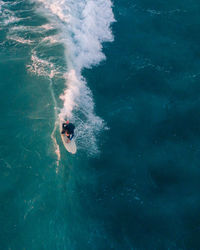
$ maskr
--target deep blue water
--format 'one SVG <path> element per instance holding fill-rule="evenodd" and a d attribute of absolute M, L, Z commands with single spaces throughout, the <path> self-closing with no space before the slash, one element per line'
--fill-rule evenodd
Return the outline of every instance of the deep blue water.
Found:
<path fill-rule="evenodd" d="M 37 2 L 19 1 L 0 1 L 0 101 L 1 105 L 0 146 L 0 249 L 65 249 L 69 250 L 114 249 L 200 249 L 200 195 L 200 164 L 200 104 L 199 91 L 200 63 L 199 59 L 200 43 L 200 4 L 197 0 L 183 1 L 123 1 L 115 0 L 112 7 L 104 0 L 94 1 L 78 0 L 74 2 L 70 0 L 66 1 L 41 0 Z M 70 118 L 76 125 L 77 154 L 71 156 L 65 149 L 60 138 L 58 124 L 60 115 Z"/>

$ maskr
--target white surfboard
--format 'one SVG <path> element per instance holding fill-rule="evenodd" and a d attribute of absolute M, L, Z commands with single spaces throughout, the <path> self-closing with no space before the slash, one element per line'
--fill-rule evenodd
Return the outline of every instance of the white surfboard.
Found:
<path fill-rule="evenodd" d="M 74 138 L 69 142 L 68 143 L 68 139 L 66 135 L 65 134 L 61 134 L 62 141 L 67 151 L 73 154 L 75 154 L 77 150 L 76 144 L 75 143 Z M 64 121 L 61 121 L 60 124 L 60 133 L 62 130 L 62 125 Z"/>

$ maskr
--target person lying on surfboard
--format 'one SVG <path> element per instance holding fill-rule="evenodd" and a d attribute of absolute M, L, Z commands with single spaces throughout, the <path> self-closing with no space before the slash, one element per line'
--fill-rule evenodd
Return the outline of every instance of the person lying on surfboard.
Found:
<path fill-rule="evenodd" d="M 67 136 L 68 140 L 67 142 L 69 142 L 73 139 L 74 135 L 74 131 L 75 127 L 74 124 L 70 123 L 68 119 L 67 121 L 62 124 L 62 130 L 61 134 L 65 134 Z"/>

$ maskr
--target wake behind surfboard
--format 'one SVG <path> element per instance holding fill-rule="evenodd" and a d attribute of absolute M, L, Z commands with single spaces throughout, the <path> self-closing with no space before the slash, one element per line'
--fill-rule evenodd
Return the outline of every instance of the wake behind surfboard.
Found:
<path fill-rule="evenodd" d="M 61 134 L 62 129 L 62 125 L 64 121 L 60 121 L 60 132 L 62 141 L 67 151 L 73 154 L 75 154 L 77 150 L 77 149 L 74 139 L 73 139 L 69 142 L 68 143 L 68 139 L 66 135 L 65 134 Z"/>

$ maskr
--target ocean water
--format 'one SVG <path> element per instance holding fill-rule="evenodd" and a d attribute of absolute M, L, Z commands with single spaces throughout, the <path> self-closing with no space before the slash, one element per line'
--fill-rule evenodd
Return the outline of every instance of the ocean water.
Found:
<path fill-rule="evenodd" d="M 108 249 L 200 249 L 200 181 L 200 95 L 200 20 L 199 16 L 200 4 L 197 0 L 184 1 L 142 0 L 127 1 L 93 0 L 14 0 L 10 1 L 0 0 L 0 109 L 1 113 L 0 140 L 0 250 L 35 249 L 97 250 Z M 75 136 L 78 150 L 76 155 L 69 154 L 65 149 L 60 138 L 59 127 L 60 119 L 70 119 L 76 125 Z"/>

